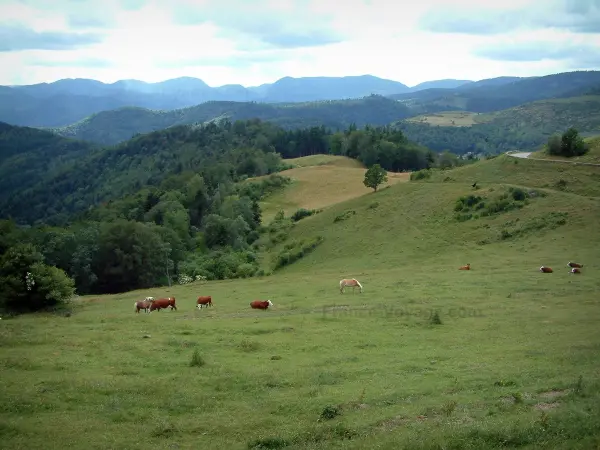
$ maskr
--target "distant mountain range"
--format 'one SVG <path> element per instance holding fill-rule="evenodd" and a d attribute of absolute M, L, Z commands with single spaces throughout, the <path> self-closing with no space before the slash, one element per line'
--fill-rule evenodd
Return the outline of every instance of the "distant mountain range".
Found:
<path fill-rule="evenodd" d="M 380 124 L 422 114 L 450 110 L 462 110 L 474 112 L 491 112 L 542 99 L 566 97 L 589 93 L 600 88 L 600 71 L 577 71 L 538 77 L 501 77 L 477 81 L 448 79 L 425 82 L 413 87 L 394 81 L 371 76 L 283 78 L 274 83 L 248 88 L 238 85 L 211 87 L 200 79 L 185 77 L 154 83 L 148 83 L 136 80 L 123 80 L 110 84 L 88 79 L 65 79 L 50 83 L 21 86 L 0 86 L 0 121 L 15 125 L 45 128 L 70 128 L 62 130 L 61 134 L 82 137 L 73 128 L 81 129 L 82 120 L 89 129 L 90 121 L 128 130 L 118 137 L 118 141 L 130 138 L 130 132 L 146 132 L 176 124 L 207 121 L 223 115 L 234 119 L 256 117 L 277 122 L 284 126 L 291 126 L 301 116 L 302 125 L 321 123 L 331 127 L 347 125 L 348 120 L 363 124 Z M 386 110 L 380 114 L 370 101 L 363 113 L 355 100 L 367 98 L 376 95 L 395 102 L 379 103 Z M 329 113 L 323 113 L 327 109 L 343 115 L 338 121 Z M 107 115 L 114 115 L 114 120 L 106 120 Z M 112 143 L 116 136 L 102 143 Z M 304 109 L 292 108 L 302 105 Z"/>
<path fill-rule="evenodd" d="M 396 81 L 379 78 L 371 75 L 340 77 L 313 77 L 299 78 L 285 77 L 273 83 L 247 88 L 240 85 L 226 85 L 212 88 L 198 78 L 183 77 L 155 83 L 148 83 L 137 80 L 121 80 L 110 84 L 88 79 L 64 79 L 51 83 L 17 86 L 0 86 L 0 121 L 22 126 L 53 127 L 68 125 L 95 113 L 125 107 L 139 107 L 156 110 L 171 110 L 193 106 L 209 101 L 221 101 L 278 103 L 301 102 L 360 98 L 374 94 L 386 96 L 434 88 L 450 89 L 475 82 L 468 80 L 457 80 L 449 79 L 425 82 L 412 87 Z"/>

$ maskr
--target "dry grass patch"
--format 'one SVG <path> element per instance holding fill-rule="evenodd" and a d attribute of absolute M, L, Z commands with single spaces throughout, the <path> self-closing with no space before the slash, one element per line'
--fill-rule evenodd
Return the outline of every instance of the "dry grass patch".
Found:
<path fill-rule="evenodd" d="M 313 155 L 289 159 L 284 160 L 288 163 L 298 167 L 304 167 L 326 165 L 341 167 L 364 168 L 364 166 L 360 161 L 344 156 L 317 154 L 318 155 Z"/>
<path fill-rule="evenodd" d="M 419 116 L 408 119 L 406 119 L 407 122 L 422 123 L 437 126 L 444 126 L 469 127 L 478 123 L 482 122 L 480 113 L 476 113 L 465 111 L 448 111 L 432 114 Z"/>
<path fill-rule="evenodd" d="M 345 167 L 337 165 L 324 164 L 316 166 L 301 167 L 280 172 L 284 176 L 290 177 L 295 181 L 283 190 L 274 194 L 261 203 L 264 221 L 269 222 L 279 210 L 283 210 L 287 216 L 291 214 L 300 208 L 311 209 L 320 209 L 341 202 L 367 194 L 373 191 L 363 185 L 363 181 L 365 172 L 364 168 Z M 398 173 L 388 172 L 388 179 L 387 186 L 409 181 L 410 173 Z"/>

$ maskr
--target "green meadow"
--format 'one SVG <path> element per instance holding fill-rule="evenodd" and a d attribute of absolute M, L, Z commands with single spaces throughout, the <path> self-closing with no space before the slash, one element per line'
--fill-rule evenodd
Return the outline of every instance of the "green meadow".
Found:
<path fill-rule="evenodd" d="M 106 296 L 86 296 L 72 301 L 71 314 L 31 314 L 0 320 L 0 396 L 0 440 L 2 449 L 391 449 L 600 449 L 600 278 L 598 274 L 600 263 L 600 168 L 512 158 L 506 155 L 455 169 L 429 173 L 419 180 L 392 183 L 375 193 L 369 190 L 335 203 L 285 229 L 285 241 L 273 240 L 262 262 L 268 269 L 286 251 L 320 237 L 321 243 L 294 262 L 259 278 L 200 282 Z M 133 302 L 147 296 L 175 296 L 178 310 L 135 314 Z M 295 189 L 303 189 L 302 201 L 309 205 L 328 194 L 296 183 L 269 203 L 271 211 L 290 204 Z M 339 293 L 339 279 L 356 277 L 365 289 Z M 265 312 L 248 307 L 253 299 L 270 299 L 275 305 Z M 212 295 L 214 306 L 197 311 L 194 300 L 200 295 Z M 584 263 L 581 275 L 569 273 L 568 261 Z M 539 273 L 540 265 L 552 266 L 554 274 Z M 470 263 L 471 271 L 459 271 L 457 267 Z"/>

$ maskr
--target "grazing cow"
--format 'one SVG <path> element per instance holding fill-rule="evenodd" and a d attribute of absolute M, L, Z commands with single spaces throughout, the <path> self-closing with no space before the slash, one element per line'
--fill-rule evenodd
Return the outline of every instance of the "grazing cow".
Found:
<path fill-rule="evenodd" d="M 354 294 L 354 289 L 358 286 L 361 294 L 362 292 L 362 286 L 357 279 L 342 279 L 339 283 L 340 291 L 341 295 L 344 291 L 345 287 L 351 287 L 353 288 L 353 292 Z"/>
<path fill-rule="evenodd" d="M 470 270 L 470 264 L 467 264 L 464 266 L 459 267 L 459 270 Z"/>
<path fill-rule="evenodd" d="M 582 271 L 578 268 L 575 267 L 571 269 L 570 273 L 575 274 L 580 274 L 581 272 Z"/>
<path fill-rule="evenodd" d="M 543 273 L 553 273 L 553 272 L 552 268 L 544 266 L 541 266 L 539 270 Z"/>
<path fill-rule="evenodd" d="M 150 308 L 149 307 L 150 312 L 157 310 L 164 309 L 170 307 L 172 311 L 173 309 L 177 310 L 174 297 L 170 297 L 168 298 L 160 298 L 152 302 L 151 301 Z"/>
<path fill-rule="evenodd" d="M 254 309 L 260 309 L 264 310 L 268 309 L 269 306 L 273 306 L 273 304 L 270 299 L 265 301 L 255 300 L 250 303 L 251 308 Z"/>
<path fill-rule="evenodd" d="M 573 262 L 569 262 L 567 265 L 572 268 L 583 268 L 583 264 L 581 264 Z"/>
<path fill-rule="evenodd" d="M 197 300 L 197 307 L 198 309 L 202 309 L 203 305 L 210 306 L 212 306 L 212 297 L 210 296 L 199 296 Z"/>
<path fill-rule="evenodd" d="M 147 300 L 143 300 L 145 301 L 139 301 L 135 302 L 134 307 L 135 312 L 138 313 L 142 308 L 147 314 L 149 311 L 149 309 L 151 305 L 151 302 Z"/>

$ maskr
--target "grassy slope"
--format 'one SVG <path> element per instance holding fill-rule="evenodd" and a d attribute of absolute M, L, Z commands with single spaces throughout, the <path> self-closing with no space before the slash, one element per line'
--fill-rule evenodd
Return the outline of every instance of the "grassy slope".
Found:
<path fill-rule="evenodd" d="M 347 157 L 327 155 L 315 155 L 287 160 L 286 161 L 298 167 L 281 172 L 281 174 L 293 178 L 293 183 L 283 190 L 268 198 L 261 204 L 264 221 L 269 222 L 279 210 L 283 210 L 287 216 L 294 213 L 298 208 L 315 209 L 324 208 L 336 203 L 367 194 L 371 191 L 363 185 L 363 180 L 366 169 L 357 161 Z M 410 173 L 393 173 L 389 172 L 387 185 L 408 181 Z"/>
<path fill-rule="evenodd" d="M 546 153 L 545 149 L 540 150 L 531 154 L 528 158 L 535 159 L 547 159 L 567 161 L 580 162 L 600 164 L 600 137 L 592 137 L 585 140 L 589 146 L 589 152 L 584 155 L 576 157 L 569 158 L 550 155 Z"/>
<path fill-rule="evenodd" d="M 596 130 L 600 131 L 600 96 L 594 95 L 557 99 L 542 100 L 503 110 L 484 114 L 461 111 L 449 111 L 419 116 L 404 120 L 408 122 L 421 123 L 428 123 L 432 125 L 447 126 L 472 126 L 481 123 L 490 123 L 505 127 L 511 126 L 525 129 L 529 127 L 539 128 L 549 124 L 561 124 L 561 127 L 575 126 L 583 130 L 589 131 Z"/>
<path fill-rule="evenodd" d="M 521 161 L 514 166 L 501 157 L 446 173 L 456 180 L 403 183 L 338 204 L 317 215 L 302 220 L 292 229 L 292 239 L 322 234 L 326 241 L 303 259 L 270 277 L 153 289 L 113 296 L 84 298 L 70 319 L 40 315 L 1 321 L 0 357 L 5 368 L 0 384 L 5 399 L 0 414 L 3 448 L 58 448 L 197 449 L 243 449 L 256 439 L 273 439 L 271 447 L 288 449 L 443 448 L 489 449 L 503 447 L 580 449 L 596 447 L 600 425 L 598 370 L 600 303 L 597 294 L 600 284 L 597 276 L 600 208 L 600 199 L 547 189 L 548 197 L 535 198 L 521 210 L 458 224 L 451 219 L 455 198 L 471 193 L 471 176 L 489 176 L 480 194 L 503 183 L 550 186 L 557 175 L 548 163 Z M 556 211 L 568 213 L 568 224 L 502 242 L 497 237 L 504 223 L 518 219 L 523 223 Z M 135 315 L 132 302 L 146 295 L 175 295 L 180 310 Z M 366 289 L 363 293 L 339 295 L 338 279 L 350 276 L 359 278 Z M 575 167 L 571 175 L 587 182 L 578 193 L 600 195 L 588 177 L 589 168 Z M 276 306 L 270 311 L 250 311 L 249 300 L 270 297 Z M 342 415 L 332 420 L 316 421 L 326 406 L 342 404 Z M 212 294 L 215 307 L 195 312 L 194 297 Z M 566 261 L 582 261 L 586 267 L 580 276 L 569 275 Z M 206 361 L 203 367 L 188 366 L 195 348 Z M 333 223 L 334 217 L 350 208 L 357 212 L 349 220 Z M 428 325 L 428 315 L 438 309 L 443 325 Z M 541 274 L 536 270 L 542 263 L 555 268 L 555 274 Z M 585 398 L 572 390 L 581 374 Z M 455 270 L 467 261 L 474 267 L 469 273 Z M 494 386 L 499 380 L 515 383 L 511 386 Z"/>
<path fill-rule="evenodd" d="M 592 166 L 580 166 L 536 161 L 529 159 L 519 159 L 503 154 L 484 164 L 475 164 L 458 168 L 449 172 L 440 171 L 434 173 L 428 182 L 449 184 L 458 182 L 471 184 L 476 181 L 482 188 L 492 183 L 508 183 L 525 186 L 556 189 L 560 180 L 567 181 L 565 192 L 586 196 L 600 197 L 600 168 Z"/>

